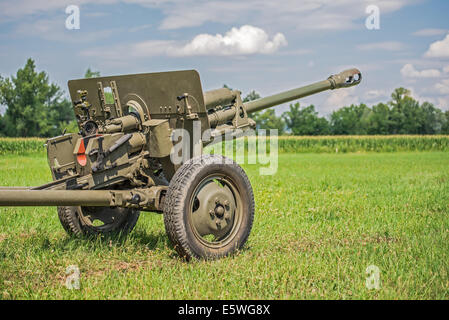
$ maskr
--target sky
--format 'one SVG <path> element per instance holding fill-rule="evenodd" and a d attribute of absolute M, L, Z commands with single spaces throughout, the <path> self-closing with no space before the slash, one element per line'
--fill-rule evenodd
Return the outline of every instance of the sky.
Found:
<path fill-rule="evenodd" d="M 303 106 L 314 104 L 320 115 L 328 115 L 334 110 L 353 103 L 365 103 L 369 106 L 388 101 L 395 87 L 409 88 L 416 99 L 433 103 L 442 110 L 449 110 L 449 1 L 445 0 L 268 0 L 223 1 L 203 0 L 13 0 L 0 0 L 0 75 L 7 78 L 24 66 L 28 57 L 34 58 L 38 70 L 47 71 L 51 80 L 67 92 L 67 80 L 82 78 L 87 68 L 100 72 L 102 76 L 193 69 L 199 71 L 204 91 L 219 88 L 225 84 L 246 94 L 253 90 L 264 96 L 322 80 L 331 75 L 352 67 L 358 67 L 363 75 L 363 82 L 357 87 L 321 93 L 301 100 Z M 275 108 L 277 115 L 288 109 L 286 104 Z M 73 6 L 79 7 L 79 27 L 74 13 Z"/>

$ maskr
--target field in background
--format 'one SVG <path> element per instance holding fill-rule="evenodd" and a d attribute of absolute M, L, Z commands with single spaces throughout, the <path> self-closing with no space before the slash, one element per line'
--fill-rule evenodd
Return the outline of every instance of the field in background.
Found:
<path fill-rule="evenodd" d="M 318 154 L 280 154 L 279 169 L 275 176 L 260 176 L 257 164 L 244 166 L 250 178 L 255 193 L 256 213 L 253 230 L 245 249 L 235 256 L 217 261 L 186 263 L 179 259 L 169 244 L 164 229 L 162 216 L 152 213 L 142 213 L 135 230 L 125 240 L 113 239 L 84 240 L 69 238 L 60 226 L 55 208 L 0 208 L 0 299 L 33 298 L 64 298 L 115 299 L 120 298 L 179 299 L 319 299 L 449 299 L 449 158 L 447 152 L 409 152 L 404 153 Z M 0 185 L 38 185 L 51 180 L 44 153 L 24 155 L 4 155 L 0 156 Z M 81 272 L 81 290 L 69 290 L 65 287 L 66 267 L 77 264 Z M 374 265 L 380 269 L 380 290 L 369 290 L 366 286 L 366 267 Z M 436 141 L 420 139 L 415 145 L 432 145 Z M 316 140 L 285 138 L 293 143 Z"/>
<path fill-rule="evenodd" d="M 360 152 L 386 152 L 409 151 L 449 151 L 449 136 L 439 135 L 426 136 L 408 135 L 397 135 L 393 136 L 321 136 L 317 137 L 305 136 L 278 136 L 279 153 L 337 153 Z M 44 145 L 47 140 L 36 138 L 0 138 L 0 155 L 7 154 L 24 154 L 38 152 L 45 153 Z M 247 146 L 247 141 L 245 138 L 245 146 Z"/>

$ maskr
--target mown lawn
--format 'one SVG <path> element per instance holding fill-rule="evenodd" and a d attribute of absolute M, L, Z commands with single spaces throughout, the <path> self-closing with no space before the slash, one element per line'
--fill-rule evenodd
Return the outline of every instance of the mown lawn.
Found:
<path fill-rule="evenodd" d="M 259 166 L 245 166 L 253 186 L 256 200 L 256 214 L 254 226 L 246 249 L 235 256 L 217 261 L 187 263 L 178 258 L 170 246 L 164 230 L 162 215 L 143 212 L 136 228 L 126 239 L 88 240 L 68 238 L 60 225 L 55 208 L 0 208 L 0 299 L 75 298 L 108 299 L 305 299 L 449 299 L 449 154 L 442 152 L 403 153 L 316 154 L 280 154 L 278 174 L 271 176 L 259 176 Z M 0 156 L 0 185 L 38 185 L 50 180 L 45 154 L 22 156 Z M 66 267 L 77 264 L 81 272 L 81 289 L 69 290 L 65 287 Z M 366 267 L 374 265 L 380 269 L 380 290 L 368 289 L 365 284 L 367 276 Z"/>

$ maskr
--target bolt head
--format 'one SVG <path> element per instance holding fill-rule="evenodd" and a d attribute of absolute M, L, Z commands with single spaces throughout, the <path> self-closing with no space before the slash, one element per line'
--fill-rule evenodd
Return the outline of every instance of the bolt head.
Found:
<path fill-rule="evenodd" d="M 218 205 L 215 209 L 214 213 L 215 211 L 215 213 L 218 217 L 222 217 L 225 211 L 223 207 L 224 206 Z"/>

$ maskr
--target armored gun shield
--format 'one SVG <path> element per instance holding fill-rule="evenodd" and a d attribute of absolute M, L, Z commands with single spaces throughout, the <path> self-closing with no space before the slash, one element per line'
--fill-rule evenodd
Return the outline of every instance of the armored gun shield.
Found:
<path fill-rule="evenodd" d="M 72 80 L 67 83 L 72 101 L 76 104 L 79 99 L 80 92 L 87 91 L 89 101 L 92 105 L 92 111 L 96 120 L 106 122 L 111 119 L 122 117 L 132 111 L 137 111 L 144 121 L 155 119 L 168 119 L 183 113 L 183 105 L 179 98 L 187 93 L 192 99 L 191 112 L 198 114 L 200 120 L 204 121 L 204 128 L 208 127 L 207 116 L 199 74 L 194 70 L 137 74 Z M 80 110 L 75 110 L 77 119 L 82 120 L 86 115 Z M 107 100 L 109 92 L 111 100 Z"/>
<path fill-rule="evenodd" d="M 209 124 L 199 74 L 194 70 L 151 73 L 72 80 L 68 82 L 69 89 L 71 98 L 75 106 L 75 113 L 81 130 L 85 130 L 86 122 L 90 120 L 106 125 L 113 120 L 133 113 L 138 115 L 142 123 L 149 120 L 169 120 L 169 128 L 184 128 L 186 123 L 181 115 L 190 114 L 192 119 L 200 120 L 202 132 L 209 128 Z M 90 105 L 80 104 L 80 94 L 87 100 Z"/>

